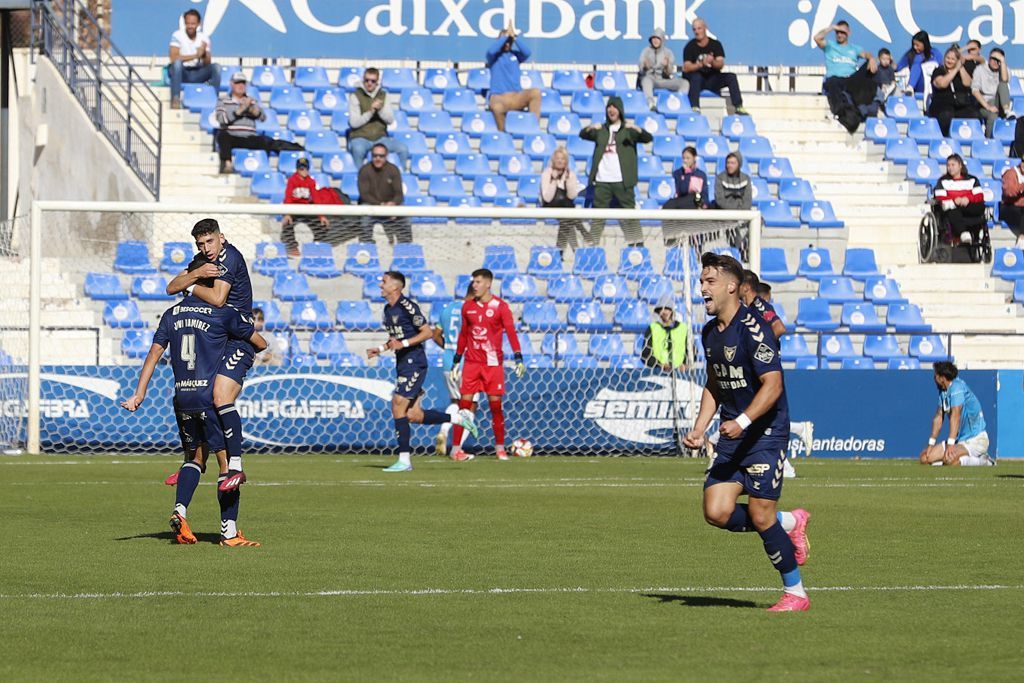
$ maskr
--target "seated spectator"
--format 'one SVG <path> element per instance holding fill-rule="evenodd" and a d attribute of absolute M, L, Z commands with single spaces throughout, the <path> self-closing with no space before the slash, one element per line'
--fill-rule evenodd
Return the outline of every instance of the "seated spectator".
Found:
<path fill-rule="evenodd" d="M 895 70 L 890 51 L 886 48 L 881 48 L 878 52 L 876 63 L 877 67 L 873 75 L 872 79 L 877 88 L 876 93 L 875 100 L 878 104 L 878 108 L 884 111 L 884 104 L 886 99 L 897 90 Z"/>
<path fill-rule="evenodd" d="M 543 171 L 541 177 L 541 202 L 543 207 L 562 208 L 575 208 L 574 200 L 579 196 L 580 187 L 576 175 L 569 166 L 569 157 L 566 148 L 559 146 L 553 152 L 548 165 Z M 578 246 L 576 232 L 580 233 L 585 244 L 591 244 L 591 237 L 589 232 L 581 221 L 573 219 L 558 219 L 559 227 L 556 239 L 556 246 L 561 253 L 569 245 L 574 251 Z"/>
<path fill-rule="evenodd" d="M 278 366 L 283 364 L 288 356 L 289 350 L 287 341 L 271 332 L 264 331 L 265 319 L 264 311 L 257 306 L 252 309 L 254 327 L 267 342 L 267 348 L 261 353 L 256 354 L 253 366 Z"/>
<path fill-rule="evenodd" d="M 833 114 L 838 114 L 842 104 L 849 98 L 845 97 L 850 79 L 856 73 L 862 59 L 867 63 L 869 71 L 873 73 L 877 70 L 873 56 L 858 45 L 849 42 L 850 27 L 847 21 L 840 21 L 819 31 L 814 37 L 815 44 L 824 51 L 825 73 L 823 88 Z M 827 38 L 828 32 L 835 32 L 835 39 Z"/>
<path fill-rule="evenodd" d="M 939 203 L 943 217 L 950 227 L 951 237 L 954 241 L 959 236 L 959 243 L 970 243 L 978 237 L 977 233 L 985 223 L 985 207 L 983 190 L 977 178 L 965 171 L 962 158 L 956 153 L 947 158 L 946 166 L 947 172 L 937 181 L 933 193 L 935 201 Z"/>
<path fill-rule="evenodd" d="M 1002 222 L 1006 223 L 1017 238 L 1015 247 L 1019 249 L 1024 249 L 1024 159 L 1018 165 L 1007 169 L 1003 174 L 1001 179 L 1002 187 L 1002 196 L 999 211 L 999 215 Z"/>
<path fill-rule="evenodd" d="M 358 175 L 358 185 L 361 205 L 378 206 L 401 206 L 404 202 L 401 171 L 387 160 L 388 150 L 384 144 L 378 143 L 371 148 L 371 161 L 362 166 Z M 409 217 L 372 217 L 366 216 L 363 221 L 361 242 L 373 242 L 373 228 L 375 224 L 381 224 L 390 243 L 412 241 L 411 223 Z"/>
<path fill-rule="evenodd" d="M 297 160 L 295 173 L 288 179 L 285 192 L 284 203 L 310 205 L 314 203 L 314 193 L 318 186 L 309 173 L 309 160 L 303 157 Z M 300 255 L 295 235 L 295 218 L 291 215 L 284 215 L 282 219 L 282 228 L 281 239 L 288 251 L 289 256 L 296 257 Z M 326 227 L 327 222 L 325 217 L 321 216 L 317 219 L 322 227 Z M 313 217 L 301 216 L 299 220 L 313 220 Z"/>
<path fill-rule="evenodd" d="M 375 145 L 380 144 L 398 156 L 403 169 L 407 167 L 409 157 L 408 146 L 400 140 L 388 137 L 387 126 L 394 122 L 394 113 L 387 101 L 387 92 L 382 88 L 380 70 L 372 67 L 365 70 L 362 83 L 349 97 L 349 114 L 348 149 L 357 165 L 362 165 L 366 159 L 367 153 Z"/>
<path fill-rule="evenodd" d="M 302 145 L 284 140 L 274 140 L 259 133 L 256 129 L 256 122 L 265 120 L 266 116 L 257 99 L 247 96 L 247 78 L 243 72 L 234 72 L 231 78 L 231 90 L 217 102 L 216 117 L 220 127 L 217 137 L 217 143 L 220 160 L 220 174 L 233 173 L 232 152 L 235 148 L 248 149 L 259 149 L 271 151 L 299 151 L 303 149 Z"/>
<path fill-rule="evenodd" d="M 671 302 L 666 302 L 654 308 L 654 313 L 657 317 L 644 332 L 644 341 L 641 353 L 641 359 L 647 367 L 660 369 L 664 372 L 669 373 L 685 368 L 687 355 L 687 344 L 688 326 L 676 319 Z"/>
<path fill-rule="evenodd" d="M 962 52 L 962 56 L 966 71 L 971 75 L 973 80 L 975 70 L 978 66 L 987 63 L 981 51 L 981 45 L 979 41 L 972 39 L 966 43 Z"/>
<path fill-rule="evenodd" d="M 700 97 L 702 90 L 708 90 L 720 94 L 723 88 L 729 89 L 729 100 L 726 107 L 729 113 L 748 114 L 743 105 L 737 79 L 735 74 L 723 71 L 725 53 L 721 42 L 708 36 L 706 22 L 701 18 L 693 19 L 692 26 L 695 37 L 686 44 L 683 53 L 683 66 L 684 76 L 689 82 L 689 101 L 693 112 L 700 113 Z"/>
<path fill-rule="evenodd" d="M 170 79 L 171 109 L 181 109 L 181 92 L 183 83 L 208 83 L 217 91 L 220 85 L 220 70 L 218 65 L 212 62 L 211 41 L 206 34 L 198 30 L 201 20 L 201 14 L 196 9 L 189 9 L 183 15 L 184 28 L 175 31 L 170 39 L 168 72 Z"/>
<path fill-rule="evenodd" d="M 895 67 L 898 73 L 906 70 L 906 83 L 902 85 L 906 94 L 919 94 L 924 92 L 925 79 L 922 68 L 925 63 L 932 62 L 936 64 L 940 61 L 939 53 L 932 48 L 928 32 L 920 31 L 912 37 L 912 47 L 904 54 Z"/>
<path fill-rule="evenodd" d="M 698 156 L 695 147 L 688 146 L 683 149 L 682 156 L 682 165 L 673 171 L 672 175 L 675 185 L 676 196 L 665 203 L 662 209 L 700 209 L 707 208 L 706 203 L 708 181 L 706 173 L 697 167 Z"/>
<path fill-rule="evenodd" d="M 965 69 L 958 50 L 950 48 L 945 53 L 942 65 L 935 69 L 932 74 L 932 99 L 928 114 L 937 119 L 942 135 L 947 138 L 950 134 L 951 119 L 961 117 L 973 118 L 977 116 L 977 111 L 973 104 L 974 100 L 971 94 L 972 79 Z"/>
<path fill-rule="evenodd" d="M 542 95 L 538 88 L 522 89 L 521 82 L 521 64 L 526 62 L 531 54 L 530 50 L 517 39 L 517 34 L 510 22 L 506 29 L 500 33 L 496 42 L 486 51 L 486 64 L 490 72 L 490 87 L 489 106 L 499 131 L 504 131 L 507 112 L 527 109 L 540 120 Z"/>
<path fill-rule="evenodd" d="M 665 46 L 665 31 L 660 28 L 656 28 L 649 38 L 649 47 L 645 48 L 640 55 L 638 80 L 649 108 L 655 111 L 656 101 L 654 94 L 654 88 L 671 90 L 682 93 L 688 92 L 689 84 L 685 79 L 678 77 L 675 64 L 673 51 Z"/>
<path fill-rule="evenodd" d="M 725 158 L 725 168 L 715 176 L 715 208 L 726 210 L 748 210 L 752 208 L 752 182 L 750 177 L 741 170 L 742 159 L 738 152 L 730 152 Z"/>
<path fill-rule="evenodd" d="M 1009 90 L 1009 72 L 1005 59 L 1004 51 L 997 47 L 991 50 L 987 64 L 975 69 L 972 78 L 971 90 L 980 107 L 980 117 L 985 120 L 985 136 L 991 138 L 996 119 L 1001 117 L 1010 119 L 1015 118 Z"/>

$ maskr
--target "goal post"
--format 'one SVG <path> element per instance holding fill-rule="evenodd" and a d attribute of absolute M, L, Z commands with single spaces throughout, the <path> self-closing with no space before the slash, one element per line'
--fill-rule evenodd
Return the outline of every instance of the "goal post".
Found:
<path fill-rule="evenodd" d="M 458 296 L 468 274 L 494 257 L 510 270 L 497 272 L 494 293 L 510 301 L 531 367 L 523 380 L 508 376 L 507 439 L 530 438 L 539 453 L 635 454 L 680 452 L 679 439 L 692 423 L 705 376 L 698 336 L 705 317 L 697 286 L 700 252 L 727 249 L 755 271 L 759 268 L 761 221 L 758 211 L 597 210 L 486 206 L 366 206 L 38 201 L 33 204 L 27 233 L 16 236 L 21 254 L 28 254 L 27 354 L 11 363 L 25 372 L 23 410 L 5 408 L 0 434 L 16 427 L 18 445 L 33 453 L 86 451 L 169 452 L 177 449 L 169 413 L 168 367 L 160 367 L 141 415 L 129 417 L 117 404 L 132 392 L 144 354 L 139 349 L 172 299 L 162 297 L 160 276 L 168 280 L 191 259 L 190 232 L 198 219 L 212 216 L 248 261 L 256 300 L 269 306 L 267 321 L 273 335 L 282 339 L 282 365 L 254 367 L 238 403 L 245 419 L 246 449 L 258 452 L 390 452 L 392 436 L 387 403 L 394 378 L 393 362 L 367 366 L 362 360 L 365 349 L 381 343 L 380 301 L 371 281 L 394 262 L 396 269 L 410 268 L 410 294 L 433 320 L 444 303 Z M 690 326 L 688 364 L 672 374 L 645 367 L 638 357 L 644 330 L 659 302 L 671 301 L 681 322 Z M 305 249 L 317 234 L 334 269 L 281 254 L 281 215 L 294 215 L 298 241 Z M 600 270 L 580 267 L 587 230 L 596 219 L 608 221 L 600 241 L 610 279 L 600 280 Z M 424 262 L 408 261 L 409 250 L 390 243 L 385 227 L 393 217 L 408 221 Z M 560 220 L 582 224 L 577 248 L 554 249 Z M 440 370 L 432 367 L 425 403 L 441 408 L 448 402 Z M 645 250 L 630 249 L 618 224 L 625 219 L 641 222 Z M 113 265 L 126 246 L 143 249 L 144 260 L 117 271 Z M 291 279 L 274 273 L 282 268 L 306 281 L 308 292 L 293 293 Z M 371 320 L 348 320 L 348 308 L 372 311 Z M 618 320 L 625 301 L 635 302 L 632 320 Z M 114 293 L 88 289 L 98 281 L 113 281 Z M 530 318 L 539 309 L 556 312 L 557 320 Z M 442 351 L 428 342 L 431 365 L 438 365 Z M 359 241 L 368 229 L 376 240 L 371 250 Z M 485 405 L 479 410 L 485 433 L 490 423 Z M 420 434 L 420 449 L 430 440 Z"/>

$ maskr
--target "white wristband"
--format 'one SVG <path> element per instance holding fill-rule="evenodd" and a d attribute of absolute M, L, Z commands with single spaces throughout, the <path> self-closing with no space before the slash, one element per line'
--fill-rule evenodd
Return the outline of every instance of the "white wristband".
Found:
<path fill-rule="evenodd" d="M 385 352 L 387 349 L 387 345 L 383 344 L 379 346 L 378 345 L 377 350 L 381 353 Z"/>
<path fill-rule="evenodd" d="M 936 443 L 936 439 L 934 438 L 929 438 L 928 442 L 929 446 L 934 446 Z"/>
<path fill-rule="evenodd" d="M 951 446 L 955 445 L 956 441 L 954 438 L 950 438 L 946 440 L 946 444 L 947 446 Z"/>
<path fill-rule="evenodd" d="M 409 347 L 409 343 L 408 340 L 402 340 L 402 344 L 403 348 L 407 348 Z"/>
<path fill-rule="evenodd" d="M 745 413 L 741 413 L 735 420 L 740 426 L 744 431 L 751 425 L 752 421 Z"/>

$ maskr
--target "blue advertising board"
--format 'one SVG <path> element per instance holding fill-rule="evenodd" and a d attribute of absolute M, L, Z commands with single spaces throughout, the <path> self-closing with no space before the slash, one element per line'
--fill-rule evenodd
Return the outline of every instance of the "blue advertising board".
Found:
<path fill-rule="evenodd" d="M 910 47 L 910 35 L 926 29 L 936 47 L 977 39 L 985 46 L 1002 46 L 1011 65 L 1024 64 L 1024 8 L 1021 3 L 991 0 L 354 0 L 113 0 L 112 29 L 114 42 L 126 55 L 167 55 L 169 39 L 185 9 L 197 9 L 203 16 L 203 27 L 212 37 L 214 55 L 302 58 L 394 59 L 480 61 L 489 44 L 509 21 L 513 22 L 534 54 L 533 61 L 585 64 L 600 63 L 634 64 L 654 27 L 664 28 L 678 56 L 692 35 L 691 22 L 699 16 L 707 21 L 710 33 L 723 42 L 728 62 L 751 65 L 815 65 L 823 61 L 811 38 L 817 30 L 843 18 L 851 24 L 851 42 L 874 52 L 885 46 L 898 56 Z"/>

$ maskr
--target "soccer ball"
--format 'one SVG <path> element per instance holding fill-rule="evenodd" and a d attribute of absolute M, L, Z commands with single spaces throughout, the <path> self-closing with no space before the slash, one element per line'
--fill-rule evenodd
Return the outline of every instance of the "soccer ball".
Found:
<path fill-rule="evenodd" d="M 534 447 L 531 441 L 523 438 L 519 438 L 512 443 L 511 450 L 514 457 L 527 458 L 532 456 Z"/>

